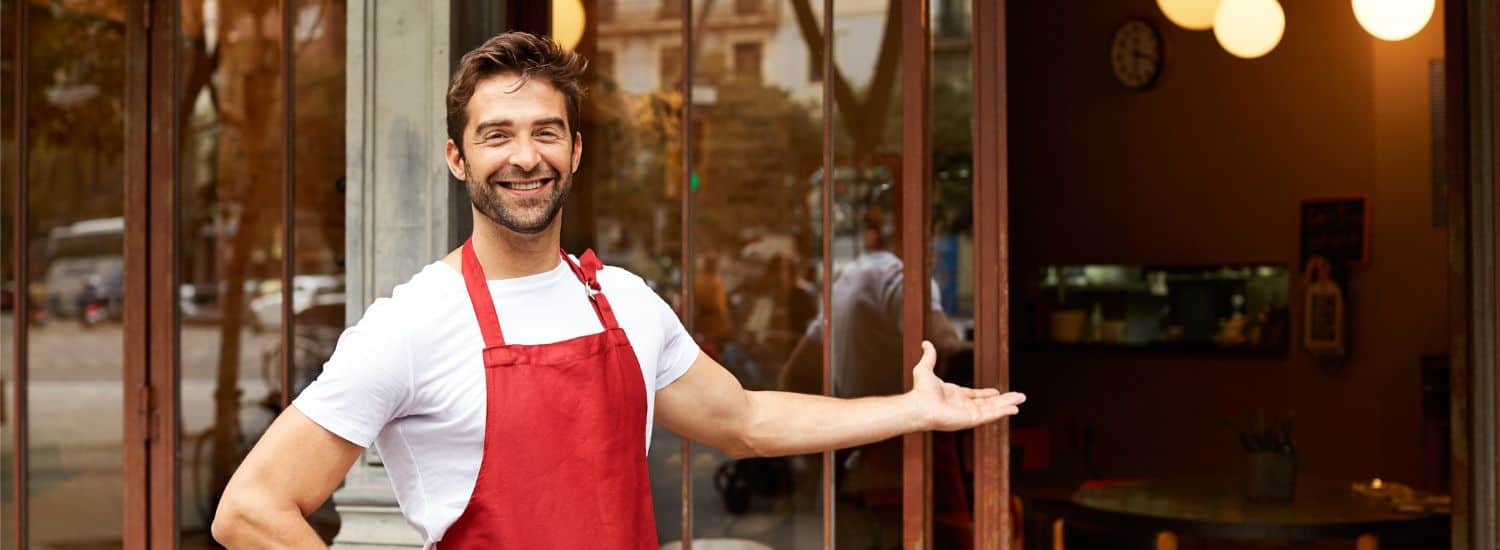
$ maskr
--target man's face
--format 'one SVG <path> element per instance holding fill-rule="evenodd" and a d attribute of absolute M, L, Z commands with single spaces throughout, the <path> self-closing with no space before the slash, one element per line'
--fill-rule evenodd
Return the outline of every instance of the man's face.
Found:
<path fill-rule="evenodd" d="M 460 144 L 447 143 L 447 155 L 450 169 L 456 178 L 465 181 L 471 202 L 477 210 L 490 220 L 512 231 L 525 234 L 541 233 L 553 224 L 567 197 L 581 154 L 581 138 L 568 127 L 565 95 L 544 79 L 520 79 L 518 75 L 506 73 L 489 77 L 477 84 L 467 107 L 468 120 Z"/>

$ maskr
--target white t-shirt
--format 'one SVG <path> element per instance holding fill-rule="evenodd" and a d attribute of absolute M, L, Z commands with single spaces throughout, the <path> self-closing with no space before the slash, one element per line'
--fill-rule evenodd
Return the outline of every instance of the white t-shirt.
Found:
<path fill-rule="evenodd" d="M 485 425 L 486 387 L 482 357 L 483 342 L 461 273 L 442 262 L 435 262 L 395 289 L 391 298 L 376 299 L 356 325 L 346 330 L 320 376 L 297 397 L 293 405 L 307 417 L 338 436 L 363 447 L 375 443 L 391 479 L 402 513 L 431 547 L 461 515 L 472 493 L 482 457 Z M 632 346 L 646 382 L 647 416 L 641 420 L 642 434 L 649 448 L 654 395 L 687 371 L 700 351 L 671 308 L 636 275 L 608 266 L 599 273 L 600 284 Z M 547 344 L 603 331 L 585 288 L 565 262 L 543 274 L 488 282 L 507 344 Z"/>

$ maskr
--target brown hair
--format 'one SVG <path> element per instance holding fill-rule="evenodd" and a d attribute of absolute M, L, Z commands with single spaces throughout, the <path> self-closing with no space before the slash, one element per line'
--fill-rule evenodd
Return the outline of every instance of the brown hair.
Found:
<path fill-rule="evenodd" d="M 462 57 L 454 71 L 446 96 L 447 124 L 448 137 L 458 146 L 462 156 L 462 134 L 468 121 L 467 107 L 477 85 L 481 81 L 497 74 L 512 73 L 520 75 L 522 82 L 534 77 L 543 78 L 564 94 L 566 101 L 568 132 L 577 132 L 581 98 L 585 92 L 580 81 L 588 61 L 576 53 L 563 48 L 554 40 L 524 32 L 515 31 L 495 35 Z"/>

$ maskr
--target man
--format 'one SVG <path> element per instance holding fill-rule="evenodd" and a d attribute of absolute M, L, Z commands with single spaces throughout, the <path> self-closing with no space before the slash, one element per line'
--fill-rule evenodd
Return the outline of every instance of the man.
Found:
<path fill-rule="evenodd" d="M 623 270 L 602 267 L 591 251 L 576 259 L 559 253 L 560 212 L 581 159 L 583 137 L 577 130 L 584 59 L 548 40 L 519 32 L 494 37 L 461 59 L 449 87 L 447 161 L 452 174 L 467 185 L 475 228 L 468 242 L 370 306 L 364 317 L 344 334 L 324 371 L 269 428 L 227 485 L 212 527 L 215 538 L 230 547 L 316 546 L 321 542 L 303 518 L 327 499 L 365 447 L 377 444 L 405 516 L 432 548 L 657 548 L 645 459 L 652 415 L 678 433 L 738 457 L 809 453 L 867 443 L 914 431 L 963 429 L 1015 413 L 1023 396 L 947 385 L 932 374 L 932 348 L 914 370 L 916 386 L 907 394 L 852 400 L 778 392 L 749 392 L 696 346 L 668 306 L 638 278 Z"/>

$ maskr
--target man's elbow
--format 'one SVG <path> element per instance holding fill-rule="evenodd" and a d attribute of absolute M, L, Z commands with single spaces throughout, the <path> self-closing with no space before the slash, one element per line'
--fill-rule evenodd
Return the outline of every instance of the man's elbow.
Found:
<path fill-rule="evenodd" d="M 734 460 L 738 460 L 750 458 L 760 458 L 770 456 L 770 455 L 759 450 L 747 441 L 741 440 L 729 445 L 723 445 L 719 450 Z"/>
<path fill-rule="evenodd" d="M 227 490 L 222 496 L 215 512 L 211 526 L 211 533 L 215 541 L 224 546 L 232 548 L 250 538 L 249 531 L 253 529 L 252 521 L 256 517 L 254 499 L 243 490 Z"/>
<path fill-rule="evenodd" d="M 236 505 L 230 504 L 230 500 L 226 499 L 221 501 L 214 515 L 211 527 L 211 534 L 214 540 L 225 547 L 233 547 L 238 537 L 238 532 L 243 526 L 240 509 Z"/>

